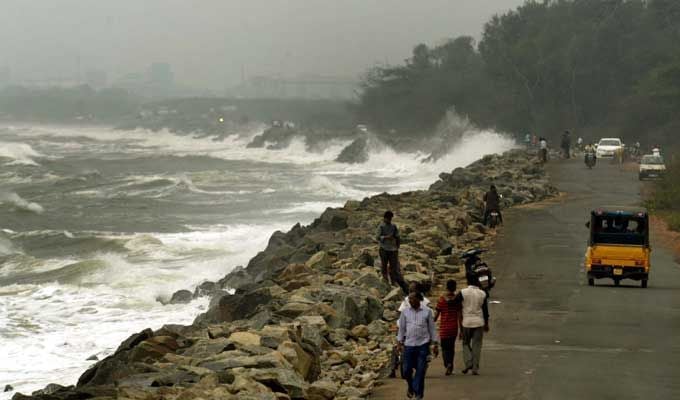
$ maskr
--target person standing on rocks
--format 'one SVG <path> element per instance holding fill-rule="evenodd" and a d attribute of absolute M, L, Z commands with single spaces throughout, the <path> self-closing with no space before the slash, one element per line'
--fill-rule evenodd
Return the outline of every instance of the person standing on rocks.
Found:
<path fill-rule="evenodd" d="M 548 159 L 548 145 L 547 140 L 543 137 L 541 137 L 539 143 L 539 149 L 540 159 L 542 163 L 547 163 Z"/>
<path fill-rule="evenodd" d="M 454 303 L 462 305 L 462 327 L 461 338 L 463 342 L 463 352 L 465 367 L 462 372 L 466 374 L 470 371 L 475 375 L 479 375 L 479 369 L 484 332 L 489 332 L 489 313 L 488 308 L 487 295 L 479 286 L 477 275 L 468 273 L 467 276 L 468 287 L 460 291 L 454 300 Z"/>
<path fill-rule="evenodd" d="M 396 284 L 403 290 L 405 294 L 409 293 L 407 284 L 405 282 L 401 273 L 398 256 L 398 252 L 401 242 L 398 228 L 392 221 L 394 215 L 392 211 L 385 211 L 383 221 L 379 226 L 377 232 L 377 239 L 379 243 L 379 253 L 381 261 L 381 270 L 384 280 L 389 284 L 391 279 L 392 284 Z"/>
<path fill-rule="evenodd" d="M 439 298 L 436 306 L 436 310 L 434 318 L 435 322 L 441 317 L 439 328 L 439 333 L 444 365 L 446 369 L 446 375 L 449 376 L 453 374 L 455 350 L 455 342 L 459 333 L 459 328 L 462 323 L 462 313 L 461 304 L 455 302 L 457 284 L 455 280 L 448 280 L 446 284 L 447 292 Z"/>
<path fill-rule="evenodd" d="M 404 379 L 408 382 L 407 397 L 411 398 L 415 396 L 415 400 L 423 400 L 425 379 L 431 345 L 434 356 L 438 355 L 438 341 L 432 309 L 422 306 L 419 293 L 410 293 L 409 302 L 411 306 L 403 310 L 398 321 L 399 328 L 397 338 L 399 349 L 403 356 L 404 367 L 403 365 Z"/>

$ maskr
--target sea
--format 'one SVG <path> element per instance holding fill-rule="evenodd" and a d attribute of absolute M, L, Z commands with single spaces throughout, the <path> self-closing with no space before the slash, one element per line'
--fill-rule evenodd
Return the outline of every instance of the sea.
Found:
<path fill-rule="evenodd" d="M 296 138 L 285 150 L 249 149 L 245 146 L 267 126 L 255 125 L 231 136 L 179 135 L 168 131 L 118 130 L 111 127 L 0 124 L 0 390 L 10 384 L 15 392 L 0 393 L 0 400 L 8 399 L 17 391 L 29 393 L 50 383 L 73 385 L 85 368 L 112 353 L 123 339 L 145 328 L 157 329 L 166 324 L 188 324 L 209 305 L 205 296 L 183 305 L 164 305 L 158 300 L 167 300 L 177 289 L 191 289 L 205 280 L 217 280 L 264 249 L 272 232 L 290 229 L 295 223 L 310 224 L 324 209 L 383 192 L 395 193 L 427 188 L 441 172 L 464 166 L 487 154 L 504 152 L 516 146 L 513 139 L 497 132 L 471 129 L 462 135 L 447 154 L 435 162 L 423 163 L 429 154 L 417 151 L 400 152 L 372 140 L 368 161 L 360 164 L 343 164 L 333 161 L 349 142 L 332 139 L 310 151 L 303 138 Z"/>

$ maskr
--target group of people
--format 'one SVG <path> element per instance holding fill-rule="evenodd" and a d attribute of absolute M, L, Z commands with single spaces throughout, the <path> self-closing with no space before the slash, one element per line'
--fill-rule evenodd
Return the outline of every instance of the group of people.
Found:
<path fill-rule="evenodd" d="M 396 344 L 392 362 L 393 367 L 391 376 L 396 377 L 397 369 L 407 384 L 407 398 L 423 399 L 425 387 L 425 376 L 433 355 L 437 358 L 440 346 L 447 377 L 454 373 L 455 342 L 458 338 L 462 341 L 464 365 L 461 373 L 479 375 L 481 354 L 484 333 L 489 331 L 488 289 L 482 290 L 479 277 L 472 269 L 466 268 L 467 288 L 457 291 L 457 281 L 449 280 L 446 284 L 446 293 L 439 298 L 433 310 L 429 301 L 418 284 L 414 282 L 407 286 L 401 274 L 398 255 L 401 240 L 398 227 L 392 222 L 394 215 L 391 211 L 386 211 L 377 231 L 377 238 L 383 279 L 402 288 L 408 294 L 399 307 L 400 314 L 397 324 Z M 494 185 L 484 198 L 488 209 L 500 206 L 500 198 Z M 439 329 L 435 326 L 439 320 Z"/>

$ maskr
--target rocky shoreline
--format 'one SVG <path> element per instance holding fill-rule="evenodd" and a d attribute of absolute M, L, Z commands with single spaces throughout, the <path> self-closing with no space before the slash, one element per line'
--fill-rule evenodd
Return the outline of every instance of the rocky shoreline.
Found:
<path fill-rule="evenodd" d="M 388 366 L 393 343 L 392 327 L 398 316 L 397 309 L 404 295 L 398 289 L 387 285 L 381 280 L 374 233 L 384 210 L 393 210 L 403 238 L 400 256 L 406 279 L 431 287 L 449 276 L 460 276 L 462 251 L 488 243 L 493 235 L 481 223 L 483 194 L 491 182 L 497 186 L 505 207 L 539 201 L 557 194 L 541 165 L 525 151 L 512 151 L 501 155 L 487 156 L 467 167 L 445 173 L 427 190 L 392 195 L 382 194 L 359 201 L 348 201 L 343 208 L 328 209 L 309 226 L 296 225 L 288 233 L 276 232 L 270 239 L 267 248 L 252 259 L 246 268 L 238 268 L 218 282 L 205 282 L 193 292 L 184 291 L 175 301 L 202 295 L 212 296 L 211 307 L 189 326 L 167 325 L 155 331 L 148 329 L 130 336 L 112 355 L 96 363 L 82 375 L 75 386 L 50 385 L 28 396 L 17 393 L 12 399 L 196 399 L 280 399 L 345 400 L 366 398 Z M 228 294 L 225 289 L 235 289 L 235 294 Z"/>

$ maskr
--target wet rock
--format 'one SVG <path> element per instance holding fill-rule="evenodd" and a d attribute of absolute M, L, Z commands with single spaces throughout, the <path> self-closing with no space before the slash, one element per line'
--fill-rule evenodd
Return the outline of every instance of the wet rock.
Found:
<path fill-rule="evenodd" d="M 86 360 L 87 361 L 98 361 L 99 359 L 97 355 L 93 355 L 89 356 Z"/>
<path fill-rule="evenodd" d="M 168 304 L 186 304 L 190 302 L 193 298 L 193 293 L 188 290 L 180 290 L 172 294 L 171 298 L 168 302 Z"/>
<path fill-rule="evenodd" d="M 10 392 L 14 390 L 13 386 L 9 384 L 6 384 L 4 388 L 4 392 Z"/>
<path fill-rule="evenodd" d="M 336 159 L 336 162 L 352 164 L 364 163 L 368 160 L 369 156 L 367 146 L 367 140 L 364 138 L 357 138 L 353 142 L 343 149 Z"/>
<path fill-rule="evenodd" d="M 221 293 L 226 294 L 220 289 L 222 289 L 220 284 L 215 282 L 206 281 L 198 285 L 195 289 L 193 294 L 193 298 L 196 298 L 206 296 L 212 296 L 217 293 Z"/>
<path fill-rule="evenodd" d="M 132 335 L 122 342 L 117 349 L 114 354 L 131 349 L 143 341 L 153 337 L 154 333 L 151 329 L 148 328 L 140 332 Z"/>
<path fill-rule="evenodd" d="M 212 307 L 205 313 L 196 318 L 194 324 L 205 324 L 225 322 L 229 322 L 241 319 L 246 319 L 254 315 L 258 310 L 258 306 L 268 304 L 273 298 L 271 288 L 261 288 L 244 294 L 223 296 L 216 306 Z"/>
<path fill-rule="evenodd" d="M 238 266 L 230 273 L 219 281 L 218 280 L 218 284 L 221 288 L 230 289 L 238 289 L 244 285 L 256 283 L 255 282 L 254 278 L 250 275 L 246 269 L 241 266 Z"/>
<path fill-rule="evenodd" d="M 329 269 L 331 265 L 331 259 L 327 253 L 323 251 L 320 251 L 312 256 L 305 264 L 306 267 L 312 270 L 319 271 L 324 271 Z"/>

